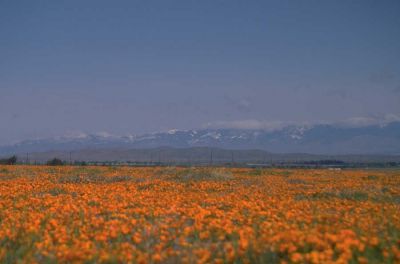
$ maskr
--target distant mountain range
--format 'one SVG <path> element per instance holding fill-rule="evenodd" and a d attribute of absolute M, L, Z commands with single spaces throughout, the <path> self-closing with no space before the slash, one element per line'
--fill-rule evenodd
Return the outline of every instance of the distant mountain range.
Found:
<path fill-rule="evenodd" d="M 119 136 L 104 134 L 83 134 L 76 136 L 68 136 L 31 140 L 26 140 L 16 144 L 5 146 L 0 146 L 0 155 L 5 155 L 57 151 L 73 151 L 89 149 L 118 149 L 122 150 L 135 149 L 143 149 L 165 147 L 179 148 L 210 147 L 228 149 L 256 149 L 266 151 L 270 153 L 303 153 L 323 155 L 345 155 L 349 154 L 364 155 L 400 155 L 400 122 L 393 122 L 385 125 L 373 125 L 361 127 L 348 127 L 335 125 L 323 124 L 304 126 L 298 126 L 292 125 L 272 131 L 256 130 L 224 129 L 176 130 L 141 135 Z"/>

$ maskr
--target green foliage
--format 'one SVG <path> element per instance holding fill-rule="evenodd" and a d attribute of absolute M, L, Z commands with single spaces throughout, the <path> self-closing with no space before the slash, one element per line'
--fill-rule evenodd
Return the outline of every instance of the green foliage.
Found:
<path fill-rule="evenodd" d="M 287 182 L 290 184 L 307 184 L 307 182 L 301 179 L 290 178 L 286 180 L 288 181 Z"/>
<path fill-rule="evenodd" d="M 264 170 L 261 168 L 255 168 L 257 169 L 253 169 L 249 172 L 246 174 L 253 176 L 262 176 L 264 174 Z"/>
<path fill-rule="evenodd" d="M 61 184 L 69 183 L 73 183 L 77 184 L 82 183 L 109 183 L 122 182 L 129 181 L 133 180 L 133 177 L 129 176 L 107 176 L 99 174 L 93 174 L 81 175 L 76 174 L 72 175 L 68 175 L 62 176 L 61 177 L 57 179 L 58 183 L 63 183 Z"/>
<path fill-rule="evenodd" d="M 4 159 L 0 159 L 0 164 L 3 165 L 15 165 L 17 162 L 17 158 L 15 155 L 9 158 Z"/>
<path fill-rule="evenodd" d="M 179 171 L 174 175 L 173 180 L 180 181 L 195 181 L 214 180 L 221 181 L 234 179 L 232 174 L 229 170 L 222 168 L 190 168 L 180 171 Z"/>
<path fill-rule="evenodd" d="M 65 190 L 64 189 L 55 187 L 56 188 L 53 188 L 47 191 L 46 193 L 47 193 L 53 196 L 56 196 L 64 194 L 68 194 L 69 193 Z"/>
<path fill-rule="evenodd" d="M 352 200 L 360 201 L 364 201 L 368 199 L 368 193 L 362 192 L 363 191 L 358 191 L 344 190 L 346 191 L 342 191 L 338 194 L 338 198 Z"/>
<path fill-rule="evenodd" d="M 61 160 L 57 158 L 54 158 L 54 159 L 47 161 L 47 163 L 46 164 L 50 166 L 59 166 L 64 165 L 64 162 Z"/>
<path fill-rule="evenodd" d="M 335 199 L 333 198 L 340 199 L 348 200 L 361 201 L 365 201 L 369 199 L 368 193 L 362 192 L 363 191 L 346 190 L 342 190 L 344 191 L 336 192 L 317 192 L 310 195 L 299 194 L 295 196 L 295 200 L 312 200 L 331 199 Z"/>
<path fill-rule="evenodd" d="M 378 178 L 378 176 L 374 175 L 369 175 L 365 177 L 364 178 L 364 179 L 369 180 L 377 180 Z"/>

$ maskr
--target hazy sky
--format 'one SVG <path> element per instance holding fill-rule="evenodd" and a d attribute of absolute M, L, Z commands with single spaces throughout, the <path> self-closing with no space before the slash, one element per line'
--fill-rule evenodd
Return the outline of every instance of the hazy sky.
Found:
<path fill-rule="evenodd" d="M 81 131 L 90 133 L 104 131 L 117 134 L 139 133 L 177 128 L 200 128 L 208 124 L 245 127 L 260 123 L 291 122 L 339 121 L 355 117 L 368 117 L 381 118 L 400 114 L 400 0 L 366 1 L 318 1 L 231 1 L 169 1 L 108 1 L 39 1 L 3 0 L 0 4 L 0 143 L 4 144 L 21 139 L 52 136 Z"/>

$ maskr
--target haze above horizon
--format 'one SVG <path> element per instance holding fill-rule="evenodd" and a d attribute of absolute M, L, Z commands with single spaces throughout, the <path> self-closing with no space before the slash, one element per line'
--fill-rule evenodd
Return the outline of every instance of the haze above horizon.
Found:
<path fill-rule="evenodd" d="M 381 1 L 225 1 L 183 1 L 3 1 L 0 5 L 0 114 L 1 123 L 0 144 L 29 138 L 46 137 L 77 131 L 92 133 L 103 131 L 115 134 L 142 133 L 167 130 L 172 128 L 187 129 L 211 126 L 248 128 L 278 124 L 324 121 L 329 122 L 383 120 L 398 120 L 400 113 L 400 2 L 395 0 Z"/>

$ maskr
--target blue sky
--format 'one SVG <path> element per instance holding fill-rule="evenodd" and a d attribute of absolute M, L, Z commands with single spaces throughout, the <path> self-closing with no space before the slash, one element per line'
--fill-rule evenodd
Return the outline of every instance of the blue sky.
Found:
<path fill-rule="evenodd" d="M 178 128 L 183 129 L 211 126 L 237 126 L 245 128 L 251 124 L 272 124 L 284 122 L 336 122 L 359 117 L 376 119 L 397 116 L 400 112 L 400 1 L 206 1 L 39 1 L 1 1 L 0 10 L 0 143 L 5 144 L 21 139 L 51 136 L 82 131 L 90 133 L 102 131 L 117 134 L 140 133 Z"/>

